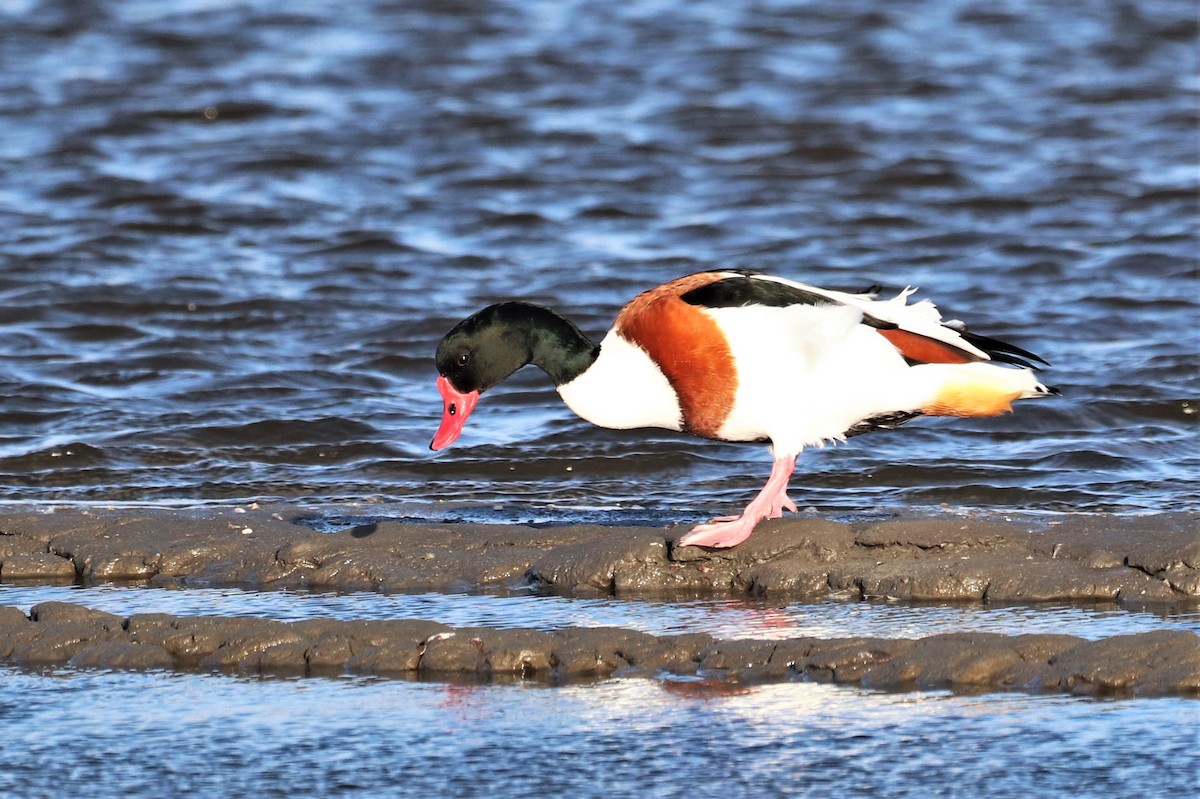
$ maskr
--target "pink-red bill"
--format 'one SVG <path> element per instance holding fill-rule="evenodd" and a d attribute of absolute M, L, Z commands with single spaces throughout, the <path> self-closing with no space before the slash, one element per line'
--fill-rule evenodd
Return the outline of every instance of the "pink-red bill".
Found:
<path fill-rule="evenodd" d="M 466 420 L 478 401 L 480 391 L 460 392 L 454 388 L 444 375 L 440 375 L 435 383 L 443 399 L 444 409 L 441 424 L 430 445 L 431 450 L 439 450 L 454 442 L 460 435 Z"/>

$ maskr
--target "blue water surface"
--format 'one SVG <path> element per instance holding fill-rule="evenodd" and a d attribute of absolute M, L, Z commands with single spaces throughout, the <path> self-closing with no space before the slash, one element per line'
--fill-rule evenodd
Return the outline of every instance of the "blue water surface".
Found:
<path fill-rule="evenodd" d="M 653 431 L 600 431 L 571 416 L 535 369 L 485 396 L 458 446 L 434 457 L 426 450 L 440 413 L 431 353 L 455 321 L 496 299 L 521 298 L 555 306 L 598 338 L 628 298 L 667 279 L 702 269 L 748 266 L 835 288 L 919 286 L 947 315 L 1045 356 L 1062 399 L 1027 404 L 1002 419 L 922 421 L 802 455 L 791 496 L 822 515 L 944 510 L 1135 513 L 1193 508 L 1200 493 L 1198 298 L 1197 18 L 1187 0 L 1070 4 L 1037 0 L 598 2 L 594 0 L 355 2 L 0 0 L 0 500 L 24 507 L 73 502 L 365 501 L 384 515 L 523 521 L 687 522 L 739 508 L 767 476 L 766 453 Z M 1058 696 L 886 694 L 796 682 L 737 692 L 639 679 L 560 688 L 357 680 L 256 680 L 206 674 L 29 672 L 0 667 L 0 795 L 18 797 L 509 795 L 706 796 L 1187 796 L 1197 785 L 1197 702 L 1183 699 L 1092 700 Z M 914 608 L 836 612 L 826 608 L 783 618 L 833 631 L 863 625 L 1076 626 L 1102 636 L 1118 625 L 1193 625 L 1194 621 L 1075 609 L 1033 617 Z M 523 618 L 529 607 L 440 598 L 420 607 L 434 614 Z M 729 617 L 711 608 L 663 607 L 686 629 Z M 142 607 L 200 606 L 214 598 L 178 599 L 141 593 Z M 369 612 L 367 603 L 341 597 L 308 613 Z M 255 596 L 227 595 L 230 612 L 265 612 Z M 635 627 L 651 619 L 644 606 L 615 612 Z"/>

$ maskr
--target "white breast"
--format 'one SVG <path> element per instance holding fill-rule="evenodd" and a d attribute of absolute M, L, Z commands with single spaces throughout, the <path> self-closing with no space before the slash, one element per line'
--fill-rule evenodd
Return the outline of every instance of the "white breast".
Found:
<path fill-rule="evenodd" d="M 574 380 L 558 387 L 561 398 L 578 416 L 596 425 L 613 429 L 652 427 L 681 430 L 682 415 L 676 394 L 661 370 L 643 350 L 610 331 L 602 342 L 599 356 L 589 369 Z"/>

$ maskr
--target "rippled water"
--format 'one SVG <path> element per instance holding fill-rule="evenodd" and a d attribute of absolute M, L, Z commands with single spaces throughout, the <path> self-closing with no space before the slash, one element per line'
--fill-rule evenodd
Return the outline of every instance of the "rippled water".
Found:
<path fill-rule="evenodd" d="M 459 686 L 367 680 L 264 681 L 189 674 L 61 673 L 62 680 L 0 668 L 0 715 L 9 730 L 39 731 L 0 736 L 0 788 L 8 795 L 162 796 L 166 792 L 197 796 L 548 796 L 679 797 L 740 792 L 760 796 L 825 797 L 846 793 L 876 797 L 983 796 L 1187 796 L 1193 791 L 1197 766 L 1194 700 L 1169 699 L 1111 702 L 1054 697 L 875 694 L 810 683 L 761 686 L 731 695 L 679 689 L 671 682 L 614 679 L 598 685 L 545 689 L 530 685 Z"/>
<path fill-rule="evenodd" d="M 391 515 L 660 522 L 739 507 L 768 471 L 761 448 L 723 446 L 658 432 L 597 430 L 572 417 L 533 369 L 487 396 L 457 447 L 434 458 L 426 449 L 440 412 L 431 357 L 436 340 L 458 319 L 494 299 L 520 297 L 556 306 L 598 337 L 629 296 L 679 274 L 717 267 L 753 267 L 833 287 L 920 285 L 948 314 L 1046 356 L 1064 396 L 995 420 L 922 421 L 802 456 L 793 497 L 830 515 L 940 506 L 1124 512 L 1189 507 L 1200 492 L 1197 422 L 1197 19 L 1186 0 L 1106 4 L 965 0 L 729 2 L 263 2 L 0 0 L 0 501 L 183 502 L 259 498 L 376 501 Z M 587 688 L 471 687 L 354 680 L 256 681 L 209 675 L 14 672 L 0 669 L 0 790 L 7 795 L 285 795 L 474 794 L 668 796 L 746 789 L 791 796 L 1184 795 L 1195 783 L 1195 705 L 1185 699 L 1108 703 L 1059 697 L 880 695 L 805 683 L 698 699 L 663 682 L 615 680 Z M 934 609 L 899 615 L 880 605 L 776 608 L 594 603 L 570 611 L 632 625 L 771 629 L 874 629 L 906 619 L 921 629 L 1031 629 L 1029 611 Z M 321 612 L 390 613 L 411 602 L 425 615 L 510 621 L 564 608 L 524 598 L 349 597 L 331 599 Z M 100 601 L 267 614 L 309 613 L 306 597 L 122 590 Z M 1118 625 L 1194 625 L 1194 619 L 1063 608 L 1040 618 L 1101 636 Z"/>
<path fill-rule="evenodd" d="M 37 603 L 52 601 L 72 602 L 124 616 L 142 613 L 189 615 L 249 616 L 294 621 L 317 618 L 354 619 L 420 618 L 458 627 L 475 626 L 553 630 L 569 626 L 627 628 L 658 635 L 704 632 L 722 639 L 779 639 L 808 636 L 826 638 L 852 637 L 915 638 L 937 634 L 968 631 L 1006 634 L 1061 633 L 1092 639 L 1164 629 L 1182 629 L 1200 633 L 1200 609 L 1193 607 L 1135 612 L 1111 606 L 1064 605 L 1010 606 L 963 603 L 912 605 L 860 602 L 783 603 L 731 598 L 664 601 L 552 596 L 424 593 L 388 594 L 369 592 L 252 591 L 234 588 L 173 590 L 104 584 L 89 587 L 0 584 L 0 606 L 17 606 L 27 613 Z"/>
<path fill-rule="evenodd" d="M 440 413 L 431 358 L 436 339 L 459 318 L 496 298 L 523 297 L 557 306 L 599 337 L 626 298 L 690 270 L 750 266 L 834 287 L 921 285 L 948 313 L 1045 355 L 1065 396 L 996 420 L 924 421 L 801 457 L 796 497 L 823 510 L 936 505 L 1133 511 L 1187 506 L 1200 491 L 1196 414 L 1197 22 L 1190 2 L 1096 4 L 948 2 L 680 3 L 515 2 L 223 3 L 153 0 L 115 4 L 4 0 L 0 5 L 0 430 L 0 499 L 375 498 L 398 505 L 467 499 L 502 519 L 582 507 L 687 519 L 740 505 L 768 471 L 762 448 L 714 445 L 660 432 L 595 430 L 571 416 L 536 369 L 486 397 L 459 446 L 435 458 L 425 450 Z"/>

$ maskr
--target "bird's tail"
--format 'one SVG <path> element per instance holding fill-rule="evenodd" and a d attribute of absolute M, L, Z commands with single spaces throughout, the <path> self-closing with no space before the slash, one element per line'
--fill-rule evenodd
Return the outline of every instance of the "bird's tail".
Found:
<path fill-rule="evenodd" d="M 985 362 L 963 364 L 929 364 L 912 367 L 910 374 L 920 387 L 921 402 L 920 411 L 929 415 L 976 417 L 997 415 L 1011 411 L 1011 405 L 1015 400 L 1060 395 L 1059 391 L 1038 381 L 1033 370 L 1008 368 Z"/>

